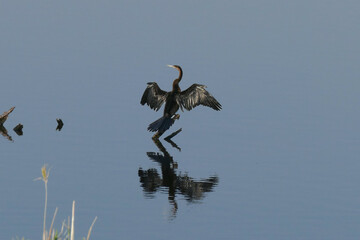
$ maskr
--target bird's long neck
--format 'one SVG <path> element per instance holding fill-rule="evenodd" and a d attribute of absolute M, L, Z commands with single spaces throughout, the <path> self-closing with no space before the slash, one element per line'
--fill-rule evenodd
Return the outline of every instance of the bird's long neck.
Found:
<path fill-rule="evenodd" d="M 173 83 L 173 87 L 172 92 L 181 92 L 181 90 L 179 86 L 179 83 L 181 79 L 175 79 Z"/>
<path fill-rule="evenodd" d="M 173 90 L 171 91 L 176 92 L 181 92 L 181 90 L 179 86 L 179 82 L 181 81 L 182 77 L 183 74 L 181 69 L 177 69 L 179 70 L 179 76 L 178 78 L 174 80 L 173 85 Z"/>

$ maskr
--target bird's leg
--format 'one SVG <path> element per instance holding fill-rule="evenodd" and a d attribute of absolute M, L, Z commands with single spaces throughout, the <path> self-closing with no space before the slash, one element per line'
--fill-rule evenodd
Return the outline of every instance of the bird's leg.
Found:
<path fill-rule="evenodd" d="M 174 121 L 179 119 L 180 117 L 180 115 L 179 114 L 175 114 L 172 119 L 173 121 L 174 119 Z"/>

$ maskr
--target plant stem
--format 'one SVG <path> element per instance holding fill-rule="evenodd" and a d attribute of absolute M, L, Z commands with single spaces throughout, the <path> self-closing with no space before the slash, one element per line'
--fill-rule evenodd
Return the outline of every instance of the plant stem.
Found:
<path fill-rule="evenodd" d="M 91 225 L 88 232 L 87 239 L 88 240 L 89 240 L 91 233 L 93 227 L 97 219 L 97 216 L 96 216 Z"/>
<path fill-rule="evenodd" d="M 51 235 L 54 222 L 58 209 L 59 208 L 56 208 L 54 214 L 51 225 L 49 231 L 48 236 L 48 240 L 52 239 L 51 238 Z"/>
<path fill-rule="evenodd" d="M 45 200 L 44 213 L 43 228 L 43 240 L 46 240 L 46 219 L 47 203 L 47 181 L 44 181 L 45 185 Z"/>
<path fill-rule="evenodd" d="M 73 201 L 72 209 L 72 213 L 71 228 L 71 235 L 70 233 L 71 237 L 70 240 L 74 240 L 74 229 L 75 213 L 75 201 Z"/>

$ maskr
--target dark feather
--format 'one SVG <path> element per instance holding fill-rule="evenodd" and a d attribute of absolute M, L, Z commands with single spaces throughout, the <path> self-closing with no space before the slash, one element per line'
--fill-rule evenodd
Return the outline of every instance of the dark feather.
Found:
<path fill-rule="evenodd" d="M 220 103 L 207 91 L 205 90 L 206 86 L 198 84 L 194 84 L 187 89 L 183 91 L 178 95 L 176 100 L 182 109 L 184 108 L 190 111 L 190 110 L 199 105 L 202 105 L 213 108 L 215 110 L 219 111 L 222 107 Z"/>
<path fill-rule="evenodd" d="M 141 100 L 141 104 L 143 105 L 146 103 L 150 108 L 156 110 L 154 111 L 158 111 L 161 107 L 162 105 L 165 101 L 168 94 L 169 93 L 162 90 L 161 90 L 157 84 L 158 83 L 153 82 L 149 82 L 147 87 L 144 92 Z"/>

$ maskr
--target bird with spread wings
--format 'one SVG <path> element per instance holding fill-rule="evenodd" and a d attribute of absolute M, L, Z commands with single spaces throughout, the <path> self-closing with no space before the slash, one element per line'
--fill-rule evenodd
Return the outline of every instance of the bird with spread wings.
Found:
<path fill-rule="evenodd" d="M 198 106 L 203 105 L 211 108 L 217 111 L 221 110 L 222 108 L 221 104 L 205 89 L 206 85 L 196 84 L 191 85 L 188 89 L 181 91 L 179 84 L 182 78 L 183 73 L 181 67 L 177 65 L 167 65 L 170 67 L 177 69 L 179 72 L 179 77 L 174 80 L 172 91 L 168 92 L 162 90 L 156 82 L 149 82 L 147 87 L 144 92 L 140 103 L 143 105 L 147 104 L 152 109 L 156 111 L 160 109 L 164 102 L 166 102 L 164 110 L 163 116 L 149 125 L 148 130 L 156 133 L 153 138 L 158 138 L 174 123 L 175 119 L 179 119 L 179 114 L 176 114 L 179 108 L 183 111 L 184 108 L 189 111 Z"/>

